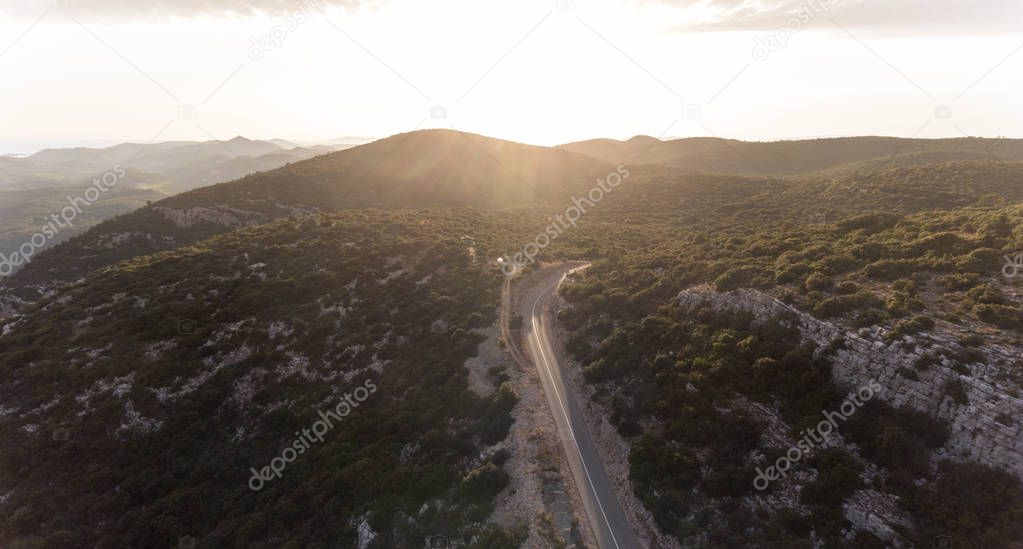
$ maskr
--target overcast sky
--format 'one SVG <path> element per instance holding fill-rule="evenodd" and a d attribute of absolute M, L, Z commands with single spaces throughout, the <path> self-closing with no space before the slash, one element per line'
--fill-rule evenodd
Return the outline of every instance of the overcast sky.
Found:
<path fill-rule="evenodd" d="M 377 2 L 352 0 L 0 0 L 0 152 L 26 152 L 47 146 L 178 139 L 281 138 L 311 142 L 347 136 L 381 137 L 418 128 L 448 127 L 532 143 L 553 144 L 595 137 L 627 138 L 639 134 L 667 137 L 706 135 L 759 140 L 864 134 L 933 137 L 970 135 L 1023 137 L 1023 104 L 1018 97 L 1023 71 L 1023 3 L 1018 0 L 848 0 L 642 0 L 613 2 L 598 0 L 397 0 Z"/>

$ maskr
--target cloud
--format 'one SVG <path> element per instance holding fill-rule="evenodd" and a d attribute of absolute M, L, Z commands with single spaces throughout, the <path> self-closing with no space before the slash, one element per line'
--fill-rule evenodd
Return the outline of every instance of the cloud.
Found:
<path fill-rule="evenodd" d="M 37 0 L 30 2 L 13 1 L 14 6 L 4 6 L 9 0 L 0 0 L 0 11 L 14 15 L 37 15 L 44 10 L 68 11 L 75 15 L 109 18 L 193 17 L 207 15 L 236 15 L 241 16 L 263 14 L 280 16 L 292 14 L 301 9 L 311 11 L 333 7 L 357 8 L 382 2 L 367 0 Z"/>
<path fill-rule="evenodd" d="M 1018 0 L 972 0 L 968 3 L 960 0 L 735 0 L 636 0 L 641 4 L 675 8 L 679 22 L 672 26 L 677 31 L 772 30 L 784 25 L 788 19 L 809 13 L 820 19 L 832 18 L 846 28 L 866 29 L 872 32 L 891 34 L 1003 33 L 1019 31 L 1019 22 L 1023 17 L 1023 3 Z"/>

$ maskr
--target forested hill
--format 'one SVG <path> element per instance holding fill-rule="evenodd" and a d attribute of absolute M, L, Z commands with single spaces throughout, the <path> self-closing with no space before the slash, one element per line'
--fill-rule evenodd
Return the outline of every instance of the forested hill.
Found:
<path fill-rule="evenodd" d="M 374 547 L 415 547 L 430 535 L 479 540 L 478 548 L 513 547 L 517 534 L 483 524 L 508 477 L 501 467 L 507 457 L 493 447 L 507 435 L 516 395 L 504 386 L 483 397 L 469 391 L 464 364 L 483 339 L 474 329 L 490 326 L 496 318 L 500 273 L 476 260 L 459 238 L 469 232 L 491 242 L 488 222 L 473 213 L 353 212 L 296 220 L 282 220 L 103 270 L 43 301 L 0 329 L 0 487 L 0 547 L 178 547 L 179 538 L 201 538 L 203 547 L 252 546 L 354 546 L 360 531 L 378 532 Z M 327 412 L 334 414 L 329 430 L 317 424 Z"/>
<path fill-rule="evenodd" d="M 638 136 L 626 141 L 601 139 L 565 144 L 560 149 L 586 154 L 611 163 L 642 163 L 659 164 L 696 172 L 766 176 L 791 176 L 841 168 L 899 166 L 958 160 L 1023 160 L 1023 140 L 966 138 L 944 139 L 907 139 L 887 137 L 860 137 L 768 142 L 751 142 L 714 138 L 689 138 L 664 141 L 648 136 Z"/>
<path fill-rule="evenodd" d="M 591 182 L 613 170 L 612 166 L 583 155 L 549 148 L 532 146 L 449 130 L 426 130 L 400 135 L 224 183 L 187 192 L 101 223 L 92 229 L 33 258 L 32 262 L 4 283 L 7 292 L 31 301 L 58 284 L 74 281 L 99 268 L 133 257 L 171 249 L 242 227 L 266 223 L 281 217 L 354 208 L 465 207 L 493 210 L 540 203 L 568 200 L 569 195 L 587 190 Z"/>

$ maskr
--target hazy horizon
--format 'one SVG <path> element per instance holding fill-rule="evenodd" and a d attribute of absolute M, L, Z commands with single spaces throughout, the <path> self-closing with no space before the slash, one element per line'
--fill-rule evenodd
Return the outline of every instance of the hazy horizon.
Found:
<path fill-rule="evenodd" d="M 150 142 L 145 139 L 101 140 L 37 140 L 25 143 L 0 141 L 0 156 L 27 157 L 44 150 L 84 148 L 89 149 L 101 149 L 129 143 L 142 144 Z M 797 136 L 785 138 L 741 139 L 721 135 L 715 136 L 698 135 L 682 136 L 664 136 L 656 139 L 664 142 L 696 138 L 709 137 L 753 143 L 761 143 L 854 138 L 865 137 L 934 140 L 966 138 L 989 139 L 1023 139 L 1019 137 L 1003 136 L 963 136 L 933 137 L 866 134 L 858 135 L 829 135 Z M 570 142 L 548 144 L 508 139 L 498 135 L 485 135 L 488 137 L 530 145 L 554 147 L 571 143 L 594 140 L 607 139 L 623 142 L 639 137 L 655 137 L 644 134 L 636 134 L 631 136 L 619 137 L 594 136 Z M 234 136 L 217 140 L 226 141 L 239 137 L 255 141 L 270 141 L 279 140 L 291 142 L 301 147 L 310 147 L 328 143 L 339 139 L 325 139 L 321 141 L 298 140 L 279 137 L 252 137 L 239 134 Z M 408 132 L 398 132 L 384 136 L 340 138 L 361 141 L 353 144 L 357 146 Z M 151 143 L 159 143 L 171 141 L 196 142 L 210 141 L 201 139 L 187 140 L 156 140 Z"/>
<path fill-rule="evenodd" d="M 109 140 L 87 139 L 78 140 L 70 139 L 47 139 L 43 138 L 28 141 L 6 140 L 0 139 L 0 156 L 28 156 L 47 149 L 71 149 L 76 148 L 101 149 L 128 143 L 150 143 L 149 139 L 141 138 L 113 139 Z M 216 140 L 220 141 L 228 141 L 235 138 L 240 137 L 254 141 L 266 141 L 281 140 L 290 142 L 300 147 L 315 146 L 343 140 L 358 144 L 369 142 L 379 139 L 378 137 L 349 137 L 331 138 L 315 141 L 299 140 L 280 137 L 254 137 L 237 134 Z M 208 139 L 156 140 L 151 143 L 175 141 L 192 142 L 213 141 Z"/>
<path fill-rule="evenodd" d="M 52 0 L 16 3 L 1 1 L 0 67 L 16 84 L 0 91 L 5 106 L 0 151 L 15 153 L 74 144 L 223 139 L 268 136 L 304 142 L 324 141 L 336 135 L 385 136 L 431 127 L 450 128 L 533 144 L 552 145 L 598 137 L 626 139 L 632 136 L 718 136 L 759 142 L 828 136 L 883 135 L 901 137 L 1023 137 L 1023 113 L 1004 90 L 1020 87 L 1020 44 L 1010 25 L 1023 11 L 1018 3 L 990 0 L 965 14 L 949 5 L 903 0 L 878 6 L 843 1 L 779 2 L 768 5 L 747 0 L 671 1 L 536 0 L 508 5 L 450 0 L 425 6 L 406 0 L 379 2 L 336 1 L 148 3 L 145 8 L 110 0 Z"/>
<path fill-rule="evenodd" d="M 0 280 L 0 547 L 70 549 L 86 547 L 400 549 L 902 548 L 1023 549 L 1023 105 L 1014 91 L 1023 85 L 1023 3 L 1019 0 L 304 0 L 0 0 Z"/>

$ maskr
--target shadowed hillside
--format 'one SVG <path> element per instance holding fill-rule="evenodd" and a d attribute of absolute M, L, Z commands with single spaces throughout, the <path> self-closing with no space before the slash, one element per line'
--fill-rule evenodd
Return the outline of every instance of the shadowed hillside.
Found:
<path fill-rule="evenodd" d="M 601 139 L 565 144 L 560 149 L 586 154 L 612 163 L 650 163 L 709 173 L 782 176 L 803 174 L 855 163 L 867 163 L 864 167 L 885 167 L 954 160 L 1023 160 L 1023 140 L 962 138 L 933 140 L 880 137 L 863 137 L 770 142 L 748 142 L 715 138 L 691 138 L 663 141 L 647 136 L 638 136 L 626 141 Z M 922 153 L 923 157 L 915 157 L 910 153 Z"/>
<path fill-rule="evenodd" d="M 397 135 L 377 142 L 291 164 L 281 168 L 181 194 L 103 223 L 83 235 L 40 255 L 5 283 L 10 288 L 22 288 L 27 285 L 74 281 L 93 270 L 124 259 L 169 249 L 241 227 L 261 224 L 282 217 L 306 213 L 368 207 L 380 208 L 458 206 L 493 210 L 534 203 L 538 201 L 567 199 L 571 192 L 586 188 L 598 177 L 605 175 L 614 168 L 584 155 L 447 130 L 429 130 Z M 37 292 L 29 292 L 23 296 L 32 300 Z"/>
<path fill-rule="evenodd" d="M 0 451 L 0 547 L 178 547 L 180 537 L 203 535 L 206 546 L 345 546 L 369 525 L 381 532 L 376 547 L 414 547 L 429 535 L 480 536 L 480 547 L 515 547 L 511 532 L 480 524 L 492 511 L 495 496 L 508 482 L 503 455 L 490 448 L 507 436 L 516 395 L 504 385 L 482 398 L 469 391 L 463 364 L 483 338 L 474 330 L 492 323 L 501 275 L 474 260 L 457 238 L 486 226 L 478 213 L 348 212 L 249 228 L 180 250 L 121 264 L 62 291 L 60 300 L 33 308 L 14 325 L 0 330 L 0 433 L 6 441 Z M 430 325 L 439 320 L 451 328 L 440 333 Z"/>

